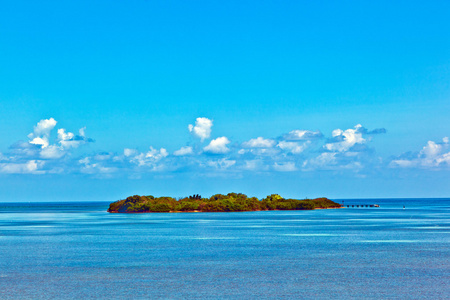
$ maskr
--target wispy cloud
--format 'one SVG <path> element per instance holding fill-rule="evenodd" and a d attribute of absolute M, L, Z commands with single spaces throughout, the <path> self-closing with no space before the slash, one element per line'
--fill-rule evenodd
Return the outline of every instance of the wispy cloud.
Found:
<path fill-rule="evenodd" d="M 293 142 L 285 141 L 281 141 L 276 145 L 281 149 L 287 151 L 294 154 L 299 154 L 303 152 L 308 146 L 311 142 L 309 141 L 307 141 L 303 143 Z"/>
<path fill-rule="evenodd" d="M 184 146 L 186 147 L 182 147 L 178 150 L 174 151 L 174 155 L 176 156 L 180 156 L 191 155 L 193 154 L 193 148 L 190 146 Z"/>
<path fill-rule="evenodd" d="M 43 161 L 31 160 L 28 161 L 23 163 L 0 163 L 0 173 L 15 174 L 42 174 L 45 172 L 41 170 L 39 170 L 43 167 L 44 163 Z"/>
<path fill-rule="evenodd" d="M 275 171 L 285 172 L 289 172 L 296 171 L 297 169 L 294 162 L 286 162 L 284 163 L 274 163 L 273 167 Z"/>
<path fill-rule="evenodd" d="M 323 134 L 319 131 L 299 130 L 293 130 L 283 136 L 284 141 L 285 140 L 291 140 L 295 141 L 304 140 L 308 140 L 319 139 L 323 137 Z"/>
<path fill-rule="evenodd" d="M 155 163 L 159 162 L 161 160 L 169 155 L 166 149 L 164 148 L 160 148 L 159 150 L 152 147 L 150 147 L 150 150 L 146 152 L 140 152 L 136 150 L 133 152 L 130 151 L 130 149 L 125 149 L 124 154 L 127 160 L 132 163 L 137 165 L 138 166 L 144 166 L 155 167 Z"/>
<path fill-rule="evenodd" d="M 265 139 L 262 137 L 258 137 L 254 139 L 251 139 L 248 141 L 242 143 L 242 147 L 247 148 L 269 148 L 273 147 L 276 143 L 275 140 L 269 139 Z"/>

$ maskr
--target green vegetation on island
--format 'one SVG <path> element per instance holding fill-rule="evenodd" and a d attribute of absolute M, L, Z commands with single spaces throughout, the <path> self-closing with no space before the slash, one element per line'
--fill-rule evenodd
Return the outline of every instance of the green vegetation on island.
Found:
<path fill-rule="evenodd" d="M 247 195 L 239 193 L 228 193 L 227 195 L 219 194 L 214 195 L 209 198 L 203 198 L 199 195 L 194 195 L 177 200 L 171 197 L 165 197 L 143 196 L 136 195 L 111 203 L 107 212 L 121 213 L 154 212 L 228 212 L 251 211 L 280 210 L 307 210 L 331 208 L 339 208 L 342 206 L 326 198 L 307 199 L 303 200 L 290 199 L 286 199 L 276 194 L 270 195 L 260 200 L 255 197 L 248 197 Z"/>

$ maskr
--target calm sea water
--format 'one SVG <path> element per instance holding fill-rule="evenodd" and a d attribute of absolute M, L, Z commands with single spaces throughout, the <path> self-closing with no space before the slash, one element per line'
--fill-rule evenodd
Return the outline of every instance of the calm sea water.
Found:
<path fill-rule="evenodd" d="M 107 214 L 108 203 L 62 203 L 0 204 L 0 299 L 37 299 L 146 298 L 183 299 L 188 298 L 277 299 L 346 299 L 350 298 L 391 299 L 450 299 L 450 199 L 406 199 L 398 200 L 345 200 L 344 204 L 380 204 L 381 208 L 349 208 L 329 210 L 222 213 L 122 214 Z"/>

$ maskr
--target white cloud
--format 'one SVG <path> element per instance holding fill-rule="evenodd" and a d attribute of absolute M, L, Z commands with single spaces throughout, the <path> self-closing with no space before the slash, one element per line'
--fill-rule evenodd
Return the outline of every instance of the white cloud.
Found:
<path fill-rule="evenodd" d="M 218 170 L 228 170 L 220 174 L 249 171 L 283 171 L 323 169 L 342 169 L 359 168 L 370 159 L 371 151 L 366 145 L 370 140 L 366 135 L 386 132 L 384 129 L 368 130 L 359 125 L 347 130 L 334 130 L 330 139 L 319 145 L 313 140 L 324 137 L 320 131 L 294 130 L 280 138 L 274 139 L 259 137 L 241 143 L 242 149 L 230 146 L 230 140 L 224 136 L 211 140 L 203 148 L 203 152 L 197 151 L 195 147 L 187 146 L 176 149 L 171 157 L 165 148 L 152 148 L 144 152 L 126 147 L 122 153 L 101 152 L 85 157 L 73 157 L 74 148 L 92 141 L 85 136 L 85 128 L 81 128 L 78 133 L 73 133 L 63 128 L 58 129 L 54 141 L 51 132 L 57 123 L 54 118 L 39 121 L 29 136 L 30 140 L 12 145 L 7 156 L 0 154 L 1 173 L 25 173 L 78 172 L 93 174 L 123 174 L 127 176 L 140 176 L 146 172 L 159 171 L 169 172 L 173 170 L 198 172 L 198 168 L 214 168 Z M 429 142 L 413 161 L 402 158 L 397 160 L 397 166 L 430 165 L 429 166 L 450 164 L 450 154 L 444 149 L 449 138 L 445 138 L 443 143 Z M 212 120 L 205 118 L 197 118 L 194 126 L 189 124 L 189 131 L 203 141 L 211 136 Z M 208 154 L 225 154 L 221 156 L 213 156 Z M 314 150 L 311 145 L 317 145 Z M 45 162 L 45 172 L 42 168 Z"/>
<path fill-rule="evenodd" d="M 323 137 L 323 134 L 319 131 L 298 130 L 297 130 L 292 130 L 287 134 L 282 137 L 286 140 L 309 140 L 321 138 Z"/>
<path fill-rule="evenodd" d="M 303 164 L 303 169 L 309 171 L 318 169 L 329 170 L 351 170 L 358 172 L 365 166 L 377 164 L 381 163 L 381 159 L 374 156 L 374 151 L 367 146 L 367 143 L 371 141 L 371 138 L 364 138 L 363 135 L 373 135 L 385 133 L 387 129 L 381 128 L 370 131 L 359 124 L 352 129 L 343 130 L 337 129 L 332 131 L 332 138 L 327 140 L 327 141 L 323 147 L 324 152 L 317 156 L 305 160 Z"/>
<path fill-rule="evenodd" d="M 256 156 L 261 156 L 272 157 L 276 156 L 280 152 L 278 149 L 274 148 L 253 148 L 255 149 L 250 149 L 250 153 Z"/>
<path fill-rule="evenodd" d="M 17 153 L 19 152 L 30 157 L 39 155 L 39 157 L 46 159 L 53 159 L 53 160 L 62 158 L 70 148 L 76 148 L 82 144 L 93 141 L 90 139 L 85 137 L 85 128 L 81 128 L 78 136 L 61 128 L 57 130 L 57 138 L 55 144 L 51 144 L 49 140 L 51 132 L 57 124 L 56 120 L 52 118 L 49 119 L 44 119 L 38 122 L 36 126 L 34 126 L 34 131 L 28 135 L 29 140 L 28 145 L 24 143 L 17 143 L 14 148 Z"/>
<path fill-rule="evenodd" d="M 49 118 L 51 119 L 43 119 L 38 122 L 36 126 L 34 126 L 34 133 L 30 133 L 33 134 L 35 136 L 49 136 L 50 133 L 52 129 L 56 126 L 57 122 L 54 118 Z"/>
<path fill-rule="evenodd" d="M 57 123 L 55 119 L 51 118 L 49 119 L 44 119 L 38 122 L 36 126 L 34 126 L 34 131 L 28 135 L 31 144 L 39 145 L 43 148 L 47 147 L 49 144 L 49 139 L 50 133 Z"/>
<path fill-rule="evenodd" d="M 126 148 L 124 150 L 124 155 L 127 157 L 134 156 L 138 154 L 139 153 L 136 149 L 132 149 Z"/>
<path fill-rule="evenodd" d="M 209 145 L 208 145 L 203 148 L 205 152 L 207 152 L 217 154 L 223 154 L 229 152 L 230 149 L 227 146 L 230 142 L 227 137 L 219 137 L 219 138 L 212 140 Z"/>
<path fill-rule="evenodd" d="M 58 138 L 60 142 L 60 143 L 64 145 L 64 142 L 73 140 L 74 136 L 74 134 L 70 132 L 65 133 L 65 129 L 62 128 L 57 130 Z"/>
<path fill-rule="evenodd" d="M 40 155 L 42 158 L 49 159 L 57 159 L 62 157 L 67 153 L 59 147 L 55 145 L 49 145 L 49 146 L 44 148 L 40 151 Z"/>
<path fill-rule="evenodd" d="M 124 149 L 124 154 L 128 159 L 128 161 L 139 166 L 146 166 L 157 167 L 155 163 L 168 156 L 168 151 L 164 148 L 160 148 L 159 150 L 152 147 L 151 146 L 149 151 L 145 153 L 137 151 L 138 150 L 128 149 L 129 148 Z"/>
<path fill-rule="evenodd" d="M 248 158 L 249 155 L 263 157 L 275 158 L 280 152 L 280 150 L 276 148 L 272 147 L 273 148 L 257 148 L 241 149 L 237 151 L 237 154 L 241 155 L 245 155 L 245 158 Z"/>
<path fill-rule="evenodd" d="M 195 126 L 194 126 L 190 124 L 188 126 L 189 131 L 201 139 L 202 142 L 206 139 L 210 137 L 211 132 L 211 128 L 213 125 L 213 121 L 207 118 L 202 117 L 196 119 Z"/>
<path fill-rule="evenodd" d="M 84 128 L 80 128 L 79 131 L 79 135 L 83 137 L 85 137 L 85 133 L 86 127 L 82 127 Z"/>
<path fill-rule="evenodd" d="M 389 165 L 391 167 L 396 167 L 407 168 L 417 166 L 417 161 L 408 160 L 404 159 L 395 159 L 397 160 L 392 160 Z"/>
<path fill-rule="evenodd" d="M 246 160 L 245 159 L 244 164 L 241 168 L 244 170 L 253 171 L 263 171 L 268 169 L 268 166 L 264 164 L 264 161 L 260 159 L 255 159 L 253 160 Z"/>
<path fill-rule="evenodd" d="M 85 137 L 85 127 L 84 127 L 79 130 L 79 135 L 76 135 L 70 132 L 66 133 L 65 129 L 62 128 L 57 130 L 58 136 L 58 140 L 62 148 L 65 149 L 76 148 L 83 144 L 88 143 L 86 142 L 91 142 L 92 140 Z"/>
<path fill-rule="evenodd" d="M 314 158 L 307 160 L 303 163 L 303 167 L 310 168 L 321 168 L 332 165 L 336 165 L 337 161 L 336 157 L 337 153 L 325 152 L 323 153 L 322 153 L 318 156 Z"/>
<path fill-rule="evenodd" d="M 117 171 L 117 168 L 113 167 L 104 166 L 102 163 L 96 162 L 91 162 L 91 158 L 87 157 L 78 161 L 82 166 L 80 170 L 83 173 L 89 174 L 93 174 L 108 175 Z"/>
<path fill-rule="evenodd" d="M 428 141 L 427 145 L 423 147 L 419 154 L 418 161 L 419 159 L 419 164 L 425 167 L 437 167 L 441 165 L 449 164 L 450 162 L 449 157 L 450 153 L 444 153 L 448 148 L 448 137 L 444 137 L 442 143 L 436 143 L 432 141 Z"/>
<path fill-rule="evenodd" d="M 442 165 L 447 164 L 445 165 L 450 166 L 450 152 L 448 153 L 442 154 L 440 157 L 436 158 L 436 161 L 437 165 Z"/>
<path fill-rule="evenodd" d="M 185 146 L 187 147 L 182 147 L 178 150 L 174 151 L 174 155 L 177 156 L 182 156 L 189 155 L 193 154 L 193 148 L 189 146 Z"/>
<path fill-rule="evenodd" d="M 208 161 L 207 164 L 208 166 L 213 167 L 217 169 L 227 169 L 232 166 L 235 165 L 236 161 L 235 160 L 231 160 L 224 158 L 221 159 L 213 161 Z"/>
<path fill-rule="evenodd" d="M 113 153 L 103 152 L 102 152 L 95 155 L 94 158 L 95 159 L 99 161 L 105 161 L 113 159 L 114 160 L 116 158 Z"/>
<path fill-rule="evenodd" d="M 274 140 L 268 139 L 264 139 L 263 137 L 259 137 L 255 139 L 250 139 L 250 140 L 243 143 L 242 144 L 243 147 L 248 148 L 270 148 L 274 146 L 276 142 Z"/>
<path fill-rule="evenodd" d="M 358 172 L 364 167 L 359 160 L 359 154 L 355 155 L 346 153 L 343 154 L 338 152 L 325 152 L 314 158 L 307 160 L 303 163 L 303 167 L 305 171 L 310 171 L 319 169 L 326 170 L 352 170 Z"/>
<path fill-rule="evenodd" d="M 284 163 L 274 163 L 273 167 L 275 171 L 286 172 L 296 171 L 297 169 L 294 162 L 288 162 Z"/>
<path fill-rule="evenodd" d="M 44 171 L 40 170 L 44 165 L 44 161 L 35 160 L 31 160 L 25 163 L 0 163 L 0 173 L 17 174 L 41 174 L 45 173 Z"/>
<path fill-rule="evenodd" d="M 331 151 L 343 152 L 347 151 L 356 144 L 363 144 L 367 141 L 362 136 L 361 130 L 359 129 L 363 127 L 359 124 L 355 126 L 355 129 L 348 129 L 344 131 L 340 129 L 333 130 L 332 135 L 334 140 L 331 142 L 324 145 L 324 149 Z"/>
<path fill-rule="evenodd" d="M 443 145 L 438 144 L 432 141 L 428 141 L 427 145 L 423 147 L 422 151 L 420 153 L 423 158 L 429 159 L 433 159 L 441 153 L 443 148 Z"/>
<path fill-rule="evenodd" d="M 303 152 L 311 142 L 309 141 L 306 142 L 302 144 L 295 142 L 280 141 L 277 145 L 280 149 L 290 152 L 294 154 L 299 154 Z"/>
<path fill-rule="evenodd" d="M 49 144 L 48 137 L 34 137 L 30 142 L 30 144 L 38 145 L 42 147 L 42 148 L 46 148 Z"/>
<path fill-rule="evenodd" d="M 411 168 L 411 167 L 432 168 L 446 167 L 450 167 L 450 152 L 446 152 L 449 150 L 449 137 L 444 137 L 441 143 L 437 143 L 433 141 L 428 141 L 426 145 L 422 149 L 415 157 L 411 157 L 407 159 L 403 158 L 393 159 L 388 166 L 392 167 Z"/>
<path fill-rule="evenodd" d="M 164 148 L 160 148 L 160 150 L 155 149 L 152 147 L 150 147 L 150 151 L 147 152 L 145 156 L 147 158 L 153 159 L 155 160 L 159 160 L 163 158 L 168 156 L 168 153 L 166 149 Z"/>

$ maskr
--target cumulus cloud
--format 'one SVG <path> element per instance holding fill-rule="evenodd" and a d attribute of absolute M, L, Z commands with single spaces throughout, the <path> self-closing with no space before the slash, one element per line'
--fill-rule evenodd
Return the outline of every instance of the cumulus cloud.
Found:
<path fill-rule="evenodd" d="M 76 148 L 83 144 L 90 142 L 93 142 L 93 140 L 85 137 L 85 127 L 79 129 L 79 135 L 76 135 L 71 132 L 65 132 L 67 131 L 63 128 L 57 130 L 58 137 L 58 141 L 61 147 L 64 149 Z"/>
<path fill-rule="evenodd" d="M 34 125 L 34 135 L 36 136 L 45 135 L 43 136 L 48 136 L 51 130 L 56 126 L 57 122 L 54 118 L 49 118 L 51 119 L 44 119 L 39 121 L 35 127 Z"/>
<path fill-rule="evenodd" d="M 230 151 L 230 150 L 227 146 L 230 142 L 227 137 L 220 137 L 216 139 L 213 139 L 209 144 L 202 149 L 206 152 L 216 154 L 224 154 Z"/>
<path fill-rule="evenodd" d="M 276 142 L 274 140 L 270 139 L 264 139 L 263 137 L 259 137 L 255 139 L 250 139 L 250 140 L 243 143 L 242 142 L 242 147 L 247 148 L 270 148 L 274 146 Z"/>
<path fill-rule="evenodd" d="M 85 155 L 75 149 L 94 140 L 86 137 L 85 127 L 74 133 L 62 128 L 57 129 L 57 122 L 52 118 L 39 121 L 28 136 L 29 140 L 12 145 L 6 155 L 0 154 L 0 173 L 22 173 L 39 174 L 61 172 L 79 172 L 102 177 L 118 176 L 139 177 L 144 173 L 157 172 L 169 172 L 176 170 L 183 172 L 197 172 L 202 169 L 208 171 L 215 170 L 221 174 L 236 174 L 240 172 L 272 172 L 307 171 L 319 169 L 336 170 L 359 170 L 370 164 L 374 152 L 368 145 L 374 135 L 386 132 L 384 128 L 369 130 L 360 125 L 345 130 L 337 129 L 332 132 L 332 136 L 328 139 L 318 140 L 324 137 L 320 131 L 294 130 L 278 138 L 257 137 L 240 143 L 242 150 L 237 147 L 238 143 L 232 147 L 229 139 L 224 136 L 213 139 L 202 148 L 187 146 L 181 147 L 170 155 L 166 149 L 149 147 L 146 152 L 131 148 L 124 148 L 123 153 L 101 152 Z M 446 137 L 442 143 L 429 142 L 421 151 L 410 157 L 399 157 L 390 164 L 405 167 L 418 166 L 442 166 L 449 163 L 450 155 L 446 149 L 449 141 Z M 205 118 L 197 118 L 195 124 L 188 127 L 191 134 L 203 141 L 211 137 L 212 120 Z M 52 130 L 56 130 L 56 135 L 52 136 Z M 76 152 L 81 156 L 75 157 Z M 203 149 L 203 152 L 194 150 Z M 216 156 L 210 154 L 222 154 Z"/>
<path fill-rule="evenodd" d="M 22 174 L 26 173 L 31 174 L 59 173 L 65 170 L 73 169 L 74 164 L 69 165 L 70 161 L 66 159 L 70 153 L 70 149 L 75 148 L 82 144 L 93 141 L 85 136 L 85 128 L 80 129 L 78 136 L 63 129 L 57 129 L 57 137 L 51 140 L 51 136 L 52 130 L 57 126 L 57 121 L 53 118 L 40 120 L 34 127 L 32 133 L 28 134 L 29 141 L 19 141 L 10 146 L 8 156 L 8 163 L 2 164 L 0 172 L 13 174 L 14 173 Z"/>
<path fill-rule="evenodd" d="M 389 165 L 391 167 L 412 168 L 411 167 L 429 168 L 450 167 L 449 137 L 444 137 L 441 143 L 437 143 L 433 141 L 428 141 L 426 145 L 422 149 L 419 153 L 414 156 L 409 155 L 409 157 L 406 155 L 392 160 Z"/>
<path fill-rule="evenodd" d="M 174 154 L 176 156 L 182 156 L 189 155 L 193 154 L 193 148 L 189 146 L 185 146 L 187 147 L 182 147 L 178 150 L 174 151 L 173 155 Z"/>
<path fill-rule="evenodd" d="M 46 148 L 49 144 L 48 138 L 46 137 L 35 137 L 28 143 L 36 145 L 40 145 L 42 148 Z"/>
<path fill-rule="evenodd" d="M 50 133 L 57 123 L 55 119 L 51 118 L 49 119 L 44 119 L 38 122 L 36 126 L 34 126 L 34 131 L 28 135 L 31 144 L 40 145 L 44 148 L 48 146 L 49 144 L 49 139 Z"/>
<path fill-rule="evenodd" d="M 210 137 L 211 133 L 211 128 L 213 125 L 213 121 L 207 118 L 201 117 L 196 119 L 195 126 L 191 124 L 188 125 L 188 128 L 191 133 L 195 136 L 201 139 L 202 142 L 206 139 Z"/>
<path fill-rule="evenodd" d="M 48 119 L 41 119 L 34 127 L 34 131 L 28 135 L 29 140 L 28 145 L 22 142 L 16 143 L 14 147 L 16 152 L 20 151 L 24 154 L 31 156 L 38 154 L 40 158 L 47 159 L 59 159 L 68 153 L 68 150 L 72 148 L 76 148 L 81 145 L 93 141 L 92 139 L 85 137 L 85 128 L 81 128 L 78 135 L 73 134 L 72 132 L 68 132 L 63 128 L 57 129 L 57 138 L 54 144 L 50 144 L 50 139 L 51 131 L 56 127 L 57 121 L 53 118 Z"/>
<path fill-rule="evenodd" d="M 330 142 L 324 145 L 324 149 L 329 151 L 333 151 L 342 152 L 347 151 L 355 145 L 358 144 L 362 144 L 366 143 L 366 138 L 365 140 L 362 136 L 363 133 L 359 130 L 363 127 L 359 124 L 352 129 L 348 129 L 344 131 L 340 129 L 333 130 L 332 135 L 333 138 L 330 141 Z"/>
<path fill-rule="evenodd" d="M 291 140 L 295 141 L 302 140 L 309 140 L 318 139 L 323 137 L 323 134 L 319 131 L 299 130 L 293 130 L 283 136 L 284 141 L 285 140 Z"/>
<path fill-rule="evenodd" d="M 365 135 L 378 134 L 386 132 L 385 128 L 381 128 L 370 131 L 359 124 L 352 128 L 344 130 L 338 129 L 332 131 L 332 137 L 328 139 L 322 147 L 322 151 L 324 152 L 315 157 L 310 157 L 303 162 L 303 169 L 311 171 L 316 169 L 333 170 L 353 170 L 358 172 L 366 166 L 377 164 L 379 164 L 381 158 L 375 156 L 373 149 L 369 148 L 367 144 L 371 141 L 371 137 L 365 137 Z"/>
<path fill-rule="evenodd" d="M 277 145 L 280 149 L 290 152 L 294 154 L 299 154 L 303 152 L 311 142 L 310 141 L 304 142 L 306 143 L 301 144 L 297 142 L 280 141 Z"/>

